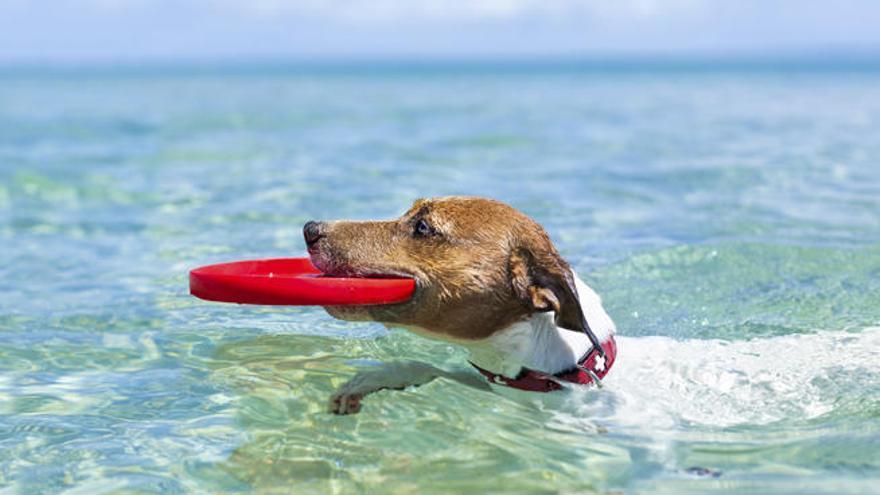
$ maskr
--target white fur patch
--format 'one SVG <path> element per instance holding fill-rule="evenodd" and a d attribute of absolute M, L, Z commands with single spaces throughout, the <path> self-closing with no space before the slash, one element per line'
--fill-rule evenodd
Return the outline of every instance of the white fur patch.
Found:
<path fill-rule="evenodd" d="M 537 313 L 527 320 L 516 323 L 479 342 L 466 344 L 471 352 L 471 361 L 484 369 L 510 377 L 515 377 L 523 366 L 553 374 L 573 367 L 580 358 L 584 356 L 591 347 L 590 339 L 583 333 L 560 328 L 554 324 L 554 313 Z M 604 309 L 597 293 L 573 273 L 583 313 L 590 327 L 600 341 L 606 341 L 615 331 L 615 325 Z"/>

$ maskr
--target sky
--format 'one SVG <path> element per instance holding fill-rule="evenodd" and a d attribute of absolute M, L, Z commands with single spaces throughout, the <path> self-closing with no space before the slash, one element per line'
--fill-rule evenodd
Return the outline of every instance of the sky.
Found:
<path fill-rule="evenodd" d="M 137 0 L 0 0 L 0 63 L 71 63 L 151 61 L 453 59 L 572 57 L 720 57 L 850 54 L 872 57 L 880 54 L 880 0 Z"/>

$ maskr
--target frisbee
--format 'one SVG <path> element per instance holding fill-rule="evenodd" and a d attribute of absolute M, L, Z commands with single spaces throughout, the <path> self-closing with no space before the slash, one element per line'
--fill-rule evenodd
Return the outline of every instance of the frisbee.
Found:
<path fill-rule="evenodd" d="M 212 301 L 266 305 L 317 305 L 326 306 L 349 305 L 374 305 L 404 302 L 411 297 L 415 289 L 415 280 L 411 278 L 372 278 L 338 277 L 325 275 L 313 265 L 308 258 L 280 258 L 231 262 L 204 266 L 190 271 L 190 293 L 199 298 Z"/>

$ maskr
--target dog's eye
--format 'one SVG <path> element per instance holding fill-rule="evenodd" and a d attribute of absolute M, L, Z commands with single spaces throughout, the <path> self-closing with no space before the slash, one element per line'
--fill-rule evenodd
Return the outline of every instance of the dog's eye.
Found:
<path fill-rule="evenodd" d="M 434 234 L 434 229 L 430 226 L 426 220 L 421 219 L 414 225 L 414 235 L 418 237 L 425 237 Z"/>

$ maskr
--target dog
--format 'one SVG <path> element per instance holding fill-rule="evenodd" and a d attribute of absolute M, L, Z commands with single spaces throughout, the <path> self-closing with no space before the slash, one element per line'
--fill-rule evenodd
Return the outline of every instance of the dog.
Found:
<path fill-rule="evenodd" d="M 413 298 L 403 303 L 368 306 L 328 306 L 324 308 L 332 317 L 349 321 L 371 321 L 407 329 L 421 335 L 462 345 L 469 350 L 471 364 L 485 379 L 472 372 L 449 372 L 423 363 L 407 362 L 388 364 L 381 369 L 360 373 L 338 389 L 330 400 L 330 411 L 339 414 L 358 413 L 364 396 L 382 389 L 398 389 L 420 385 L 442 376 L 485 388 L 499 386 L 537 392 L 548 392 L 578 384 L 600 384 L 616 358 L 615 327 L 596 292 L 580 280 L 557 251 L 544 229 L 535 221 L 507 204 L 486 198 L 453 196 L 417 200 L 400 218 L 384 221 L 308 221 L 302 229 L 311 261 L 320 271 L 332 276 L 374 277 L 411 277 L 417 282 Z"/>

